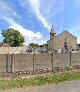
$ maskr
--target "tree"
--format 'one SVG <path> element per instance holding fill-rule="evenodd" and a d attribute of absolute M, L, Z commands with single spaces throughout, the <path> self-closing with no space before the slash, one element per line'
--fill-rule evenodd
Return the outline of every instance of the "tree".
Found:
<path fill-rule="evenodd" d="M 38 43 L 34 44 L 36 43 L 30 43 L 29 46 L 33 47 L 32 48 L 36 47 L 35 48 L 39 47 Z"/>
<path fill-rule="evenodd" d="M 11 47 L 15 47 L 22 46 L 24 41 L 24 37 L 22 35 L 18 30 L 15 30 L 11 28 L 9 29 L 1 31 L 3 32 L 1 33 L 4 38 L 3 42 L 4 40 L 4 42 L 9 44 Z"/>
<path fill-rule="evenodd" d="M 80 47 L 80 43 L 76 45 L 78 45 L 78 47 Z"/>

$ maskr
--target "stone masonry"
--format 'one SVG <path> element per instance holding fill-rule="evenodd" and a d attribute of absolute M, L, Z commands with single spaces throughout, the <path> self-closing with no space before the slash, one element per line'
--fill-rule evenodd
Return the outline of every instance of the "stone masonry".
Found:
<path fill-rule="evenodd" d="M 58 50 L 59 49 L 63 49 L 64 47 L 64 43 L 66 39 L 68 49 L 72 48 L 74 50 L 78 49 L 77 48 L 77 37 L 73 36 L 72 34 L 67 31 L 63 31 L 63 32 L 56 36 L 52 35 L 55 37 L 52 37 L 52 40 L 50 36 L 50 40 L 46 43 L 48 43 L 48 49 L 54 49 Z"/>

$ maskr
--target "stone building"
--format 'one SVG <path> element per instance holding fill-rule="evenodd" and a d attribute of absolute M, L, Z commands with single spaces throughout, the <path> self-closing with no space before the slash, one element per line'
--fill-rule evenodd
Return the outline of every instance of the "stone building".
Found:
<path fill-rule="evenodd" d="M 54 26 L 52 26 L 50 34 L 50 39 L 48 42 L 47 40 L 48 48 L 49 49 L 61 50 L 59 49 L 63 50 L 61 49 L 71 50 L 69 49 L 76 50 L 77 48 L 77 37 L 76 37 L 67 31 L 66 30 L 61 33 L 60 34 L 56 36 L 56 33 L 53 27 Z"/>

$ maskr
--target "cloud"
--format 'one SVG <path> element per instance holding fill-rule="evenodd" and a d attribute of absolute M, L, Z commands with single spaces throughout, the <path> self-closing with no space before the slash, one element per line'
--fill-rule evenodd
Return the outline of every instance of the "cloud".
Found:
<path fill-rule="evenodd" d="M 48 28 L 49 30 L 50 28 L 50 27 L 48 23 L 45 18 L 41 15 L 40 8 L 41 7 L 40 4 L 40 0 L 30 0 L 28 1 L 30 4 L 32 9 L 39 20 L 43 23 L 44 27 Z"/>
<path fill-rule="evenodd" d="M 51 29 L 50 28 L 50 27 L 48 23 L 45 18 L 41 15 L 40 8 L 40 0 L 19 0 L 19 1 L 21 5 L 22 6 L 25 8 L 27 8 L 28 4 L 30 5 L 30 8 L 34 14 L 35 14 L 38 19 L 39 21 L 40 19 L 40 23 L 41 21 L 45 28 Z M 26 7 L 24 7 L 24 6 L 25 6 Z"/>
<path fill-rule="evenodd" d="M 31 40 L 35 38 L 38 39 L 40 39 L 42 36 L 43 35 L 39 32 L 34 33 L 33 31 L 25 29 L 25 28 L 14 20 L 14 16 L 15 17 L 19 16 L 8 6 L 5 2 L 1 2 L 0 0 L 0 19 L 2 19 L 6 21 L 9 25 L 9 28 L 13 28 L 14 29 L 19 30 L 22 35 L 26 37 L 25 38 L 28 40 Z"/>
<path fill-rule="evenodd" d="M 4 19 L 5 16 L 9 18 L 11 17 L 15 17 L 13 16 L 18 17 L 18 15 L 16 14 L 17 13 L 13 11 L 4 1 L 4 0 L 3 1 L 1 0 L 0 3 L 0 19 Z"/>
<path fill-rule="evenodd" d="M 1 32 L 0 33 L 0 37 L 2 37 Z"/>
<path fill-rule="evenodd" d="M 25 42 L 26 46 L 27 45 L 30 43 L 38 43 L 39 45 L 47 43 L 47 41 L 43 39 L 39 40 L 35 39 L 34 40 L 30 40 L 30 41 L 26 39 Z"/>
<path fill-rule="evenodd" d="M 19 31 L 27 40 L 31 40 L 35 38 L 38 39 L 40 39 L 42 36 L 43 35 L 39 32 L 34 33 L 33 31 L 25 29 L 25 28 L 12 19 L 5 18 L 6 20 L 9 24 L 10 25 L 9 28 L 12 28 L 16 30 L 20 30 Z"/>
<path fill-rule="evenodd" d="M 53 22 L 51 18 L 55 18 L 52 16 L 55 16 L 60 13 L 64 10 L 64 3 L 63 1 L 65 0 L 58 0 L 60 1 L 54 0 L 19 0 L 21 6 L 23 6 L 26 10 L 27 12 L 27 8 L 33 17 L 33 14 L 38 20 L 38 22 L 39 20 L 41 24 L 50 31 L 49 28 L 50 30 L 50 25 L 54 24 L 51 22 Z M 18 17 L 19 17 L 17 13 L 14 11 L 12 9 L 7 3 L 7 1 L 5 4 L 4 0 L 0 0 L 0 19 L 2 19 L 6 21 L 9 25 L 9 28 L 13 28 L 19 30 L 23 35 L 24 36 L 26 37 L 24 38 L 29 40 L 27 41 L 34 41 L 35 38 L 35 42 L 42 43 L 44 43 L 45 42 L 43 38 L 42 40 L 42 34 L 39 32 L 33 32 L 32 30 L 26 29 L 21 25 L 17 22 L 16 21 L 15 19 Z"/>
<path fill-rule="evenodd" d="M 54 0 L 19 0 L 21 6 L 25 8 L 27 9 L 25 10 L 31 11 L 37 18 L 44 26 L 46 28 L 50 31 L 50 26 L 54 23 L 51 23 L 51 22 L 52 18 L 51 20 L 52 16 L 56 16 L 54 15 L 58 14 L 64 10 L 64 0 L 58 0 L 60 1 Z"/>

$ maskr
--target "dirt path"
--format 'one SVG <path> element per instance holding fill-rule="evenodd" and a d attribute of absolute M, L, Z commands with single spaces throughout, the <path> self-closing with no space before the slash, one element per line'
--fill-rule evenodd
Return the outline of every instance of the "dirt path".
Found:
<path fill-rule="evenodd" d="M 2 89 L 0 92 L 80 92 L 80 81 L 72 81 L 68 82 L 62 83 L 58 85 L 53 85 L 53 84 L 42 86 L 28 87 L 24 89 L 25 88 L 14 89 L 6 90 L 2 91 Z"/>

